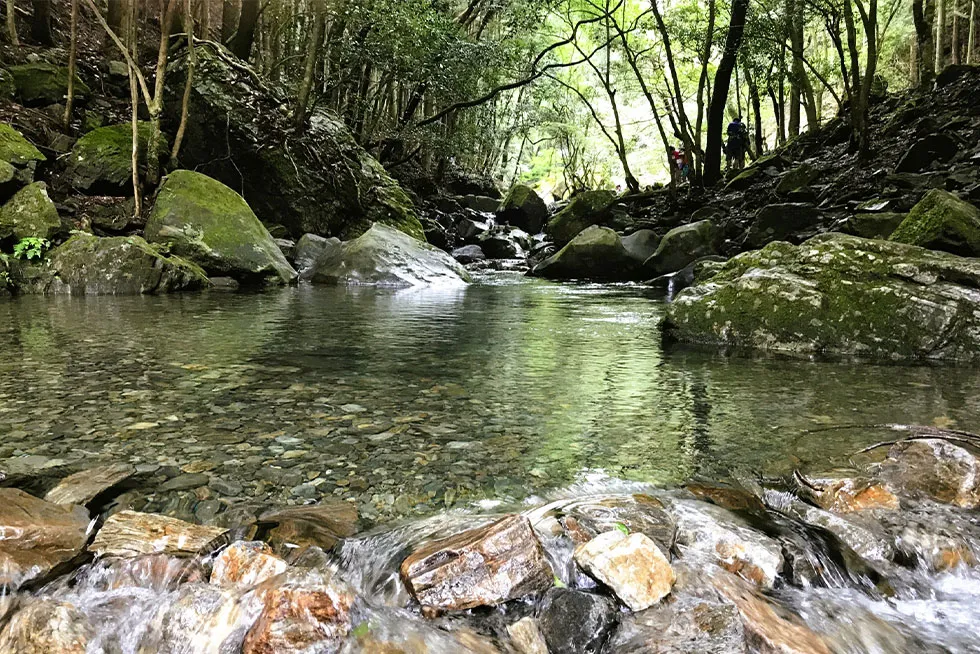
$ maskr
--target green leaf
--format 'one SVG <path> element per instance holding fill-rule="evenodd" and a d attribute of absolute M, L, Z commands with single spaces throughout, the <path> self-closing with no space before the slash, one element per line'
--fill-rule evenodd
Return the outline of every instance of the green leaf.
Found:
<path fill-rule="evenodd" d="M 628 528 L 625 524 L 617 522 L 618 523 L 615 523 L 614 527 L 623 533 L 627 535 L 629 535 L 630 532 Z"/>

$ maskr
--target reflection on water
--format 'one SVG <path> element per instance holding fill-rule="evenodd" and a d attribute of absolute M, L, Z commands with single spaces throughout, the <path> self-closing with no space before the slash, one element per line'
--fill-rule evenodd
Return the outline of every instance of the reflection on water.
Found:
<path fill-rule="evenodd" d="M 0 469 L 15 470 L 22 465 L 57 470 L 103 460 L 136 462 L 152 481 L 190 472 L 232 483 L 212 486 L 214 494 L 160 493 L 142 508 L 213 520 L 223 507 L 211 504 L 202 514 L 198 505 L 228 495 L 266 502 L 301 501 L 328 495 L 355 499 L 368 520 L 403 513 L 427 513 L 455 503 L 492 496 L 519 498 L 570 483 L 595 470 L 630 480 L 675 484 L 696 475 L 716 476 L 736 467 L 780 475 L 800 466 L 813 470 L 846 463 L 849 454 L 883 436 L 867 429 L 805 433 L 809 429 L 841 424 L 922 423 L 972 428 L 980 411 L 980 370 L 846 364 L 775 358 L 726 357 L 710 352 L 664 350 L 659 339 L 662 304 L 645 289 L 626 286 L 562 286 L 497 275 L 465 289 L 406 291 L 299 287 L 255 295 L 206 294 L 156 298 L 23 298 L 0 302 Z"/>

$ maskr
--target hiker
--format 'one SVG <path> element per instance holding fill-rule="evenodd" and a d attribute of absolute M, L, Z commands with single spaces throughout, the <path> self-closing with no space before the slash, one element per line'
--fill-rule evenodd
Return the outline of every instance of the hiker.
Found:
<path fill-rule="evenodd" d="M 670 159 L 672 163 L 671 170 L 672 181 L 677 184 L 687 179 L 690 172 L 690 167 L 687 155 L 684 150 L 671 146 Z"/>
<path fill-rule="evenodd" d="M 742 116 L 737 116 L 727 127 L 728 142 L 725 146 L 725 153 L 727 157 L 727 165 L 729 170 L 743 170 L 745 163 L 745 157 L 748 140 L 748 131 L 746 126 L 742 121 Z"/>

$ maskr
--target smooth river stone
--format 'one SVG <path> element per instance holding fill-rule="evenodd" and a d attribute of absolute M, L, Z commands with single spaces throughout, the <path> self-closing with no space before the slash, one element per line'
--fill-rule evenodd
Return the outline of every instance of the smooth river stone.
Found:
<path fill-rule="evenodd" d="M 642 611 L 655 604 L 670 593 L 675 579 L 675 575 L 670 563 L 653 540 L 641 533 L 625 534 L 621 531 L 613 530 L 602 534 L 575 549 L 574 559 L 585 571 L 609 587 L 632 611 Z"/>
<path fill-rule="evenodd" d="M 135 474 L 135 468 L 128 464 L 112 464 L 93 468 L 71 475 L 63 480 L 46 494 L 45 500 L 58 504 L 77 504 L 84 505 L 106 490 Z"/>
<path fill-rule="evenodd" d="M 15 589 L 27 582 L 47 574 L 56 566 L 73 558 L 83 550 L 86 542 L 89 522 L 88 512 L 81 506 L 54 504 L 34 497 L 17 489 L 3 488 L 0 492 L 0 589 Z"/>
<path fill-rule="evenodd" d="M 270 547 L 263 542 L 237 542 L 222 551 L 215 559 L 210 580 L 212 584 L 227 586 L 254 586 L 282 573 L 289 567 L 286 561 L 274 555 Z"/>
<path fill-rule="evenodd" d="M 52 599 L 34 600 L 14 615 L 0 633 L 0 652 L 15 654 L 86 654 L 90 638 L 94 635 L 94 629 L 82 612 L 72 605 Z"/>
<path fill-rule="evenodd" d="M 357 532 L 358 510 L 352 503 L 340 500 L 325 500 L 318 504 L 290 507 L 266 513 L 260 516 L 259 523 L 272 524 L 277 525 L 269 533 L 267 540 L 274 545 L 307 546 L 317 546 L 327 550 L 333 547 L 339 539 L 348 537 Z"/>
<path fill-rule="evenodd" d="M 216 539 L 226 533 L 227 529 L 197 525 L 165 516 L 127 511 L 123 511 L 112 516 L 107 520 L 89 547 L 89 551 L 101 556 L 108 555 L 126 557 L 154 554 L 166 554 L 174 556 L 193 556 L 202 552 Z"/>
<path fill-rule="evenodd" d="M 486 526 L 466 531 L 447 538 L 426 543 L 414 551 L 401 565 L 401 575 L 410 590 L 423 607 L 450 610 L 463 610 L 480 606 L 492 606 L 530 594 L 543 592 L 553 585 L 554 576 L 528 519 L 524 516 L 512 515 Z"/>

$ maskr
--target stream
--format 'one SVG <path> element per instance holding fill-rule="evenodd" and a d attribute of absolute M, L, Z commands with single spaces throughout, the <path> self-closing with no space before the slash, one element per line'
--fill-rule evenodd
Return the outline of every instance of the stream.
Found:
<path fill-rule="evenodd" d="M 238 528 L 272 507 L 333 499 L 356 505 L 363 530 L 329 552 L 290 562 L 295 566 L 329 569 L 356 590 L 358 621 L 390 649 L 365 646 L 363 629 L 344 639 L 343 651 L 481 652 L 482 642 L 506 642 L 506 625 L 534 612 L 533 603 L 521 602 L 423 621 L 400 579 L 397 566 L 414 547 L 515 512 L 529 516 L 560 585 L 595 591 L 595 582 L 574 569 L 567 534 L 541 526 L 569 516 L 640 530 L 634 498 L 647 498 L 670 517 L 681 540 L 667 545 L 689 573 L 674 589 L 680 603 L 699 596 L 702 551 L 682 534 L 753 533 L 781 544 L 789 581 L 767 587 L 768 601 L 792 613 L 836 652 L 979 652 L 980 575 L 971 565 L 926 565 L 937 548 L 907 535 L 900 566 L 893 555 L 870 568 L 852 563 L 841 549 L 814 533 L 814 520 L 785 481 L 797 469 L 814 475 L 872 461 L 857 451 L 893 436 L 870 425 L 894 423 L 974 430 L 980 416 L 980 369 L 818 360 L 779 355 L 753 356 L 663 345 L 659 331 L 664 301 L 646 287 L 630 285 L 559 285 L 488 271 L 467 288 L 392 291 L 301 286 L 260 293 L 121 298 L 15 298 L 0 305 L 0 466 L 5 484 L 43 495 L 59 478 L 100 464 L 131 463 L 138 474 L 106 510 L 157 513 L 204 525 Z M 96 560 L 30 593 L 97 624 L 81 653 L 231 652 L 259 613 L 255 589 L 219 592 L 201 580 L 212 559 L 139 564 Z M 958 551 L 980 553 L 976 512 L 924 501 L 895 524 L 869 526 L 858 547 L 912 526 L 956 540 Z M 652 647 L 646 618 L 621 610 L 604 652 L 743 651 Z M 714 484 L 753 499 L 722 520 L 704 495 L 680 488 L 691 481 Z"/>

